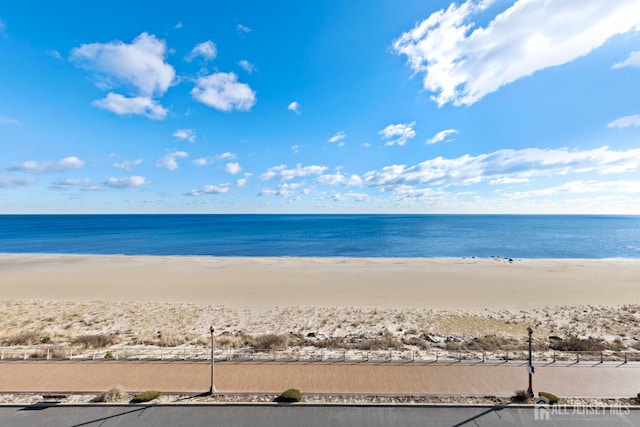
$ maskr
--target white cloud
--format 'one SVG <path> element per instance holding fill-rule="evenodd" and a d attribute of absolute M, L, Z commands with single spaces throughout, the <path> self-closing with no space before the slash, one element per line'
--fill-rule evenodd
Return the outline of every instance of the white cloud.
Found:
<path fill-rule="evenodd" d="M 51 183 L 49 186 L 50 189 L 60 191 L 64 191 L 80 186 L 86 186 L 92 181 L 88 178 L 81 178 L 79 179 L 71 179 L 57 180 Z"/>
<path fill-rule="evenodd" d="M 529 183 L 531 180 L 528 178 L 521 178 L 503 177 L 499 177 L 501 178 L 497 178 L 490 181 L 489 184 L 494 185 L 499 185 L 506 184 L 504 185 L 513 184 L 518 184 Z"/>
<path fill-rule="evenodd" d="M 292 111 L 298 115 L 302 114 L 301 113 L 300 106 L 299 102 L 295 101 L 294 101 L 290 103 L 287 108 L 288 110 Z"/>
<path fill-rule="evenodd" d="M 132 176 L 128 177 L 118 178 L 111 177 L 103 184 L 109 187 L 119 189 L 123 189 L 137 187 L 143 185 L 148 184 L 145 178 L 141 176 Z"/>
<path fill-rule="evenodd" d="M 192 89 L 191 94 L 195 100 L 213 108 L 223 111 L 230 111 L 234 110 L 244 111 L 248 111 L 255 105 L 256 99 L 255 93 L 246 83 L 237 83 L 237 75 L 233 73 L 215 73 L 208 76 L 198 78 L 196 87 Z"/>
<path fill-rule="evenodd" d="M 245 173 L 243 177 L 244 178 L 239 178 L 236 182 L 236 187 L 245 187 L 247 183 L 248 179 L 253 175 L 250 173 Z"/>
<path fill-rule="evenodd" d="M 316 178 L 316 183 L 323 185 L 335 185 L 340 184 L 344 182 L 346 178 L 342 173 L 338 171 L 337 173 L 333 174 L 328 174 L 322 175 Z"/>
<path fill-rule="evenodd" d="M 424 143 L 429 144 L 433 144 L 444 141 L 448 142 L 451 140 L 447 140 L 447 137 L 451 135 L 458 134 L 458 130 L 454 129 L 446 129 L 435 134 L 432 138 L 429 139 Z"/>
<path fill-rule="evenodd" d="M 408 64 L 415 73 L 424 73 L 423 87 L 436 94 L 431 98 L 441 106 L 449 102 L 455 105 L 470 105 L 503 86 L 543 69 L 564 64 L 588 54 L 614 36 L 640 27 L 640 0 L 582 0 L 578 3 L 564 0 L 518 0 L 506 10 L 498 15 L 485 27 L 474 28 L 472 17 L 486 10 L 493 0 L 478 1 L 469 0 L 461 4 L 452 3 L 447 10 L 437 11 L 393 42 L 396 53 L 408 56 Z"/>
<path fill-rule="evenodd" d="M 389 125 L 378 133 L 386 140 L 385 146 L 390 146 L 397 145 L 402 146 L 406 145 L 407 141 L 412 138 L 416 136 L 416 132 L 414 131 L 413 126 L 415 126 L 415 122 L 400 124 L 393 124 Z"/>
<path fill-rule="evenodd" d="M 238 63 L 240 66 L 241 67 L 250 74 L 252 74 L 255 70 L 255 66 L 246 60 L 242 59 L 244 60 L 240 60 Z"/>
<path fill-rule="evenodd" d="M 8 170 L 32 173 L 53 173 L 64 172 L 69 170 L 82 168 L 84 166 L 85 162 L 74 156 L 66 157 L 56 162 L 46 161 L 39 162 L 37 161 L 27 161 L 21 164 L 8 168 Z"/>
<path fill-rule="evenodd" d="M 237 29 L 239 31 L 245 33 L 251 32 L 252 30 L 248 27 L 245 26 L 241 24 L 238 24 Z"/>
<path fill-rule="evenodd" d="M 176 170 L 179 166 L 177 160 L 179 158 L 187 158 L 189 153 L 182 151 L 174 151 L 168 153 L 157 161 L 156 167 L 161 167 L 166 168 L 170 170 Z"/>
<path fill-rule="evenodd" d="M 366 143 L 362 143 L 361 146 L 365 148 L 369 148 L 373 145 L 371 143 L 365 142 Z"/>
<path fill-rule="evenodd" d="M 620 181 L 597 181 L 593 180 L 587 181 L 579 180 L 575 180 L 553 187 L 529 191 L 512 193 L 511 198 L 519 199 L 533 197 L 548 197 L 560 194 L 584 194 L 595 193 L 636 194 L 640 193 L 640 181 L 618 180 Z"/>
<path fill-rule="evenodd" d="M 344 183 L 347 186 L 361 186 L 363 185 L 363 181 L 361 177 L 355 174 L 353 174 L 348 177 Z"/>
<path fill-rule="evenodd" d="M 79 66 L 98 73 L 99 86 L 106 87 L 124 86 L 132 90 L 136 95 L 148 98 L 157 95 L 163 95 L 172 83 L 176 74 L 174 68 L 164 60 L 168 51 L 165 42 L 145 32 L 134 39 L 131 45 L 118 40 L 107 43 L 98 43 L 84 44 L 72 50 L 71 60 Z"/>
<path fill-rule="evenodd" d="M 391 189 L 396 197 L 401 200 L 408 199 L 416 199 L 418 198 L 423 199 L 427 198 L 431 200 L 439 200 L 443 198 L 447 193 L 439 189 L 427 188 L 417 188 L 412 186 L 406 185 L 400 185 Z"/>
<path fill-rule="evenodd" d="M 391 189 L 400 185 L 467 185 L 481 182 L 485 180 L 518 179 L 529 179 L 540 176 L 561 176 L 579 173 L 588 173 L 609 174 L 636 171 L 640 168 L 640 149 L 633 149 L 625 151 L 614 151 L 603 145 L 603 147 L 585 151 L 571 151 L 565 148 L 555 149 L 544 149 L 532 148 L 517 150 L 507 149 L 475 156 L 467 155 L 450 159 L 439 157 L 425 161 L 414 166 L 398 165 L 385 166 L 379 170 L 367 172 L 363 177 L 367 185 Z"/>
<path fill-rule="evenodd" d="M 62 59 L 62 55 L 56 50 L 51 50 L 46 52 L 54 58 L 59 60 Z"/>
<path fill-rule="evenodd" d="M 2 177 L 0 175 L 0 189 L 12 189 L 30 185 L 34 184 L 36 182 L 34 178 L 30 177 L 28 178 L 24 178 Z"/>
<path fill-rule="evenodd" d="M 336 143 L 338 147 L 342 147 L 345 145 L 344 141 L 345 137 L 346 139 L 347 133 L 343 131 L 340 131 L 327 140 L 327 142 L 332 143 Z"/>
<path fill-rule="evenodd" d="M 271 188 L 263 188 L 258 194 L 258 196 L 272 196 L 276 195 L 276 190 Z"/>
<path fill-rule="evenodd" d="M 320 175 L 328 168 L 324 166 L 312 165 L 303 167 L 299 163 L 295 169 L 287 169 L 286 165 L 282 164 L 268 169 L 267 172 L 263 173 L 260 177 L 261 180 L 268 180 L 275 179 L 285 181 L 293 179 L 297 177 L 304 177 L 312 175 Z"/>
<path fill-rule="evenodd" d="M 184 26 L 183 25 L 182 21 L 178 22 L 174 27 L 174 29 L 180 29 Z"/>
<path fill-rule="evenodd" d="M 230 184 L 226 183 L 225 184 L 213 185 L 207 185 L 203 187 L 202 192 L 206 194 L 220 194 L 229 192 Z"/>
<path fill-rule="evenodd" d="M 3 116 L 0 115 L 0 125 L 20 126 L 22 123 L 18 120 L 14 118 Z"/>
<path fill-rule="evenodd" d="M 301 183 L 283 183 L 278 185 L 275 189 L 269 188 L 265 188 L 260 191 L 258 195 L 261 196 L 280 196 L 286 198 L 292 197 L 295 193 L 302 185 Z"/>
<path fill-rule="evenodd" d="M 630 116 L 625 116 L 615 120 L 607 124 L 607 127 L 611 128 L 613 127 L 620 128 L 624 128 L 634 126 L 640 126 L 640 115 L 628 115 Z"/>
<path fill-rule="evenodd" d="M 205 166 L 214 163 L 219 160 L 235 160 L 237 157 L 236 153 L 226 152 L 221 154 L 213 156 L 203 157 L 195 159 L 193 163 L 198 166 Z"/>
<path fill-rule="evenodd" d="M 296 145 L 298 144 L 291 146 L 291 150 L 296 154 L 298 154 L 301 148 L 300 145 Z"/>
<path fill-rule="evenodd" d="M 198 166 L 205 166 L 214 162 L 213 158 L 211 157 L 202 157 L 193 160 L 193 164 L 197 165 Z"/>
<path fill-rule="evenodd" d="M 225 160 L 225 159 L 232 160 L 236 159 L 237 157 L 236 153 L 226 152 L 219 155 L 215 156 L 216 159 Z"/>
<path fill-rule="evenodd" d="M 612 67 L 614 69 L 625 68 L 623 67 L 631 66 L 640 67 L 640 51 L 634 51 L 629 54 L 628 58 L 623 61 L 613 64 Z"/>
<path fill-rule="evenodd" d="M 366 201 L 369 197 L 369 195 L 365 193 L 361 193 L 350 192 L 346 193 L 336 193 L 332 195 L 333 200 L 336 201 L 342 201 L 351 200 L 355 201 L 360 202 Z"/>
<path fill-rule="evenodd" d="M 168 112 L 165 108 L 160 105 L 157 101 L 147 97 L 126 97 L 122 95 L 110 92 L 106 97 L 100 100 L 93 101 L 92 105 L 112 112 L 118 115 L 144 115 L 149 118 L 155 120 L 161 120 L 165 118 Z"/>
<path fill-rule="evenodd" d="M 316 178 L 316 183 L 320 185 L 333 185 L 356 186 L 360 186 L 364 183 L 361 177 L 355 174 L 348 176 L 342 174 L 339 170 L 334 174 L 328 174 L 322 175 Z"/>
<path fill-rule="evenodd" d="M 217 55 L 217 48 L 215 44 L 211 40 L 207 40 L 194 46 L 190 53 L 185 59 L 190 62 L 194 59 L 199 56 L 203 58 L 208 61 L 214 59 Z"/>
<path fill-rule="evenodd" d="M 190 196 L 196 197 L 204 195 L 214 194 L 223 194 L 229 192 L 231 185 L 230 183 L 223 183 L 225 184 L 211 185 L 205 185 L 202 189 L 198 190 L 192 190 L 184 194 Z"/>
<path fill-rule="evenodd" d="M 132 171 L 133 167 L 139 165 L 143 163 L 143 159 L 138 159 L 131 161 L 125 160 L 121 162 L 117 162 L 113 164 L 113 167 L 126 170 L 127 171 Z"/>
<path fill-rule="evenodd" d="M 192 143 L 196 142 L 196 134 L 194 130 L 192 129 L 178 129 L 171 135 L 179 139 L 186 140 Z"/>
<path fill-rule="evenodd" d="M 226 164 L 225 169 L 226 172 L 231 174 L 234 175 L 238 174 L 242 169 L 238 162 L 231 162 Z"/>

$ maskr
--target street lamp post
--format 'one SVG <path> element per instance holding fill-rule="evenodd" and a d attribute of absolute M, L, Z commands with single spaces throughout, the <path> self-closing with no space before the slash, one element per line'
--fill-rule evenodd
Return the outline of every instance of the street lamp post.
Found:
<path fill-rule="evenodd" d="M 532 337 L 533 331 L 531 327 L 528 327 L 527 331 L 528 333 L 528 348 L 529 352 L 528 375 L 528 379 L 529 383 L 527 393 L 530 398 L 534 398 L 534 394 L 532 384 L 532 378 L 534 370 L 532 363 Z"/>
<path fill-rule="evenodd" d="M 214 377 L 214 336 L 215 326 L 211 324 L 210 328 L 211 340 L 211 377 L 209 394 L 211 395 L 215 392 Z"/>

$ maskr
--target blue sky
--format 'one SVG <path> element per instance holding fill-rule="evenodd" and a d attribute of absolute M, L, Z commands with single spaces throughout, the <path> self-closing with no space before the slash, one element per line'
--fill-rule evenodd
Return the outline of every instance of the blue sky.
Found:
<path fill-rule="evenodd" d="M 411 1 L 316 1 L 156 2 L 40 1 L 0 2 L 0 213 L 407 213 L 601 213 L 640 214 L 640 0 Z"/>

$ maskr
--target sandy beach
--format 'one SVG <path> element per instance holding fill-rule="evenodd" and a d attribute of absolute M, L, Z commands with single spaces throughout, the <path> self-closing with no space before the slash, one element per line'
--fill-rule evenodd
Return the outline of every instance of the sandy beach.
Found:
<path fill-rule="evenodd" d="M 495 309 L 518 310 L 567 305 L 615 305 L 640 303 L 640 260 L 515 260 L 511 263 L 503 259 L 341 258 L 237 258 L 56 255 L 0 255 L 0 287 L 3 299 L 22 300 L 129 301 L 165 301 L 220 305 L 257 311 L 289 306 L 412 308 L 444 310 L 472 310 Z"/>
<path fill-rule="evenodd" d="M 240 258 L 0 254 L 0 340 L 37 328 L 39 333 L 61 341 L 83 334 L 116 334 L 129 343 L 153 344 L 160 335 L 165 344 L 206 344 L 208 326 L 212 321 L 219 326 L 219 334 L 315 334 L 332 337 L 395 335 L 398 339 L 427 334 L 478 336 L 520 336 L 529 324 L 541 335 L 594 336 L 607 340 L 621 339 L 631 346 L 640 335 L 640 260 L 621 259 L 599 260 L 510 260 L 494 258 L 483 259 L 355 258 Z"/>

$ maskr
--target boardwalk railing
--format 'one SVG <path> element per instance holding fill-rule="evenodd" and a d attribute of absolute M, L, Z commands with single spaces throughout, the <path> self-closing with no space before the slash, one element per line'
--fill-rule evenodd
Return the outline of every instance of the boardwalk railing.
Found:
<path fill-rule="evenodd" d="M 369 351 L 359 350 L 293 348 L 286 350 L 264 350 L 248 348 L 249 349 L 215 349 L 214 354 L 215 361 L 281 361 L 330 362 L 334 361 L 355 362 L 493 362 L 524 361 L 528 360 L 528 352 L 524 350 L 504 350 L 482 351 L 432 349 L 428 350 L 375 350 Z M 41 346 L 0 347 L 0 360 L 164 360 L 211 360 L 211 348 L 173 348 L 149 346 L 129 347 L 115 347 L 93 350 L 80 347 L 40 345 Z M 640 351 L 565 352 L 549 351 L 533 351 L 533 361 L 550 363 L 559 362 L 619 362 L 640 361 Z"/>

